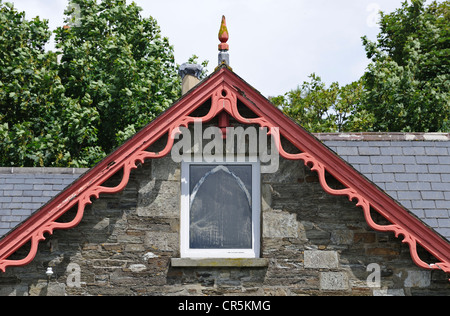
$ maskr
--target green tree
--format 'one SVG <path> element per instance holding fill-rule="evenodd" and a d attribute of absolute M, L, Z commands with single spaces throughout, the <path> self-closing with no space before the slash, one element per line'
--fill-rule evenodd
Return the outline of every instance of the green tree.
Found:
<path fill-rule="evenodd" d="M 363 98 L 363 109 L 373 114 L 373 131 L 402 131 L 429 132 L 450 131 L 450 22 L 450 1 L 439 3 L 435 1 L 426 7 L 423 0 L 412 0 L 410 5 L 405 1 L 400 8 L 390 14 L 381 13 L 380 30 L 376 44 L 363 37 L 363 42 L 368 57 L 372 60 L 363 78 L 364 89 Z"/>
<path fill-rule="evenodd" d="M 64 144 L 65 138 L 62 134 L 62 125 L 58 117 L 62 116 L 60 104 L 65 100 L 63 96 L 64 89 L 58 76 L 57 57 L 55 53 L 45 51 L 44 47 L 51 35 L 47 21 L 36 18 L 30 21 L 25 20 L 25 12 L 19 12 L 9 3 L 4 3 L 0 0 L 0 165 L 32 165 L 42 166 L 47 164 L 52 165 L 66 164 L 70 159 L 70 155 Z"/>
<path fill-rule="evenodd" d="M 46 51 L 44 47 L 48 43 L 52 33 L 48 27 L 48 21 L 37 18 L 27 22 L 24 12 L 18 12 L 13 5 L 0 1 L 0 165 L 9 166 L 88 167 L 92 166 L 162 112 L 181 95 L 179 79 L 174 61 L 173 50 L 167 39 L 162 37 L 159 27 L 153 18 L 144 18 L 140 15 L 141 9 L 134 4 L 128 5 L 122 0 L 104 0 L 100 3 L 94 0 L 72 0 L 66 12 L 66 25 L 55 30 L 58 52 Z"/>
<path fill-rule="evenodd" d="M 315 74 L 309 76 L 311 82 L 305 82 L 300 86 L 284 95 L 271 98 L 271 102 L 282 109 L 284 113 L 296 120 L 305 128 L 311 132 L 343 132 L 362 129 L 368 121 L 363 112 L 357 112 L 359 106 L 362 90 L 361 82 L 357 81 L 342 87 L 336 82 L 332 83 L 328 88 L 322 81 L 320 77 Z"/>
<path fill-rule="evenodd" d="M 78 101 L 82 108 L 94 108 L 98 113 L 100 118 L 96 127 L 99 141 L 104 151 L 108 153 L 141 128 L 150 122 L 180 96 L 180 83 L 172 49 L 167 38 L 162 37 L 159 26 L 153 17 L 143 18 L 140 13 L 142 9 L 134 3 L 127 5 L 125 0 L 103 0 L 100 4 L 95 0 L 71 0 L 71 7 L 65 12 L 68 16 L 66 22 L 72 26 L 58 28 L 56 32 L 57 47 L 62 51 L 60 74 L 67 96 Z M 78 21 L 73 21 L 74 16 Z M 84 146 L 79 144 L 80 149 Z"/>

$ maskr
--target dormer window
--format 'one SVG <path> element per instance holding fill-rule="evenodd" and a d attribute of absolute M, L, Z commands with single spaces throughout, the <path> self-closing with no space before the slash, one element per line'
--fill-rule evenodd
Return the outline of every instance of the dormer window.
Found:
<path fill-rule="evenodd" d="M 260 166 L 259 162 L 208 163 L 204 162 L 182 162 L 181 207 L 181 256 L 187 258 L 259 258 L 260 228 Z"/>

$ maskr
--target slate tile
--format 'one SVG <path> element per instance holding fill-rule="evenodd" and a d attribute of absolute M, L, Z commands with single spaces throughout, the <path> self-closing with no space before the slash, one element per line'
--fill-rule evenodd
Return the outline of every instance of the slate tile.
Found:
<path fill-rule="evenodd" d="M 449 183 L 450 181 L 450 174 L 441 174 L 442 183 L 443 182 Z"/>
<path fill-rule="evenodd" d="M 0 184 L 0 190 L 5 191 L 13 190 L 14 186 L 14 184 Z"/>
<path fill-rule="evenodd" d="M 438 162 L 438 158 L 435 156 L 416 156 L 416 162 L 419 164 L 437 164 Z"/>
<path fill-rule="evenodd" d="M 416 157 L 414 156 L 407 156 L 404 155 L 400 156 L 393 156 L 393 163 L 396 164 L 416 164 Z"/>
<path fill-rule="evenodd" d="M 450 190 L 450 184 L 446 183 L 438 182 L 434 183 L 431 183 L 432 190 L 438 191 L 442 191 L 442 192 Z"/>
<path fill-rule="evenodd" d="M 376 183 L 380 183 L 393 182 L 395 181 L 394 176 L 393 174 L 389 173 L 390 174 L 386 174 L 382 173 L 384 174 L 373 174 L 372 176 L 372 180 Z"/>
<path fill-rule="evenodd" d="M 386 173 L 401 173 L 405 172 L 405 168 L 404 165 L 398 164 L 384 164 L 382 167 L 383 171 Z"/>
<path fill-rule="evenodd" d="M 0 216 L 7 216 L 11 215 L 11 210 L 3 207 L 1 208 L 0 209 Z"/>
<path fill-rule="evenodd" d="M 426 147 L 425 150 L 427 154 L 428 155 L 445 156 L 449 155 L 449 153 L 446 147 Z"/>
<path fill-rule="evenodd" d="M 411 212 L 415 215 L 420 218 L 425 218 L 425 214 L 424 210 L 418 210 L 412 209 Z"/>
<path fill-rule="evenodd" d="M 33 185 L 29 184 L 14 184 L 14 186 L 13 190 L 19 190 L 28 191 L 33 190 Z"/>
<path fill-rule="evenodd" d="M 435 202 L 436 201 L 430 200 L 425 201 L 423 200 L 415 200 L 417 201 L 412 201 L 412 207 L 418 209 L 433 209 L 436 207 Z"/>
<path fill-rule="evenodd" d="M 443 236 L 450 236 L 450 228 L 435 228 L 436 231 Z M 450 237 L 447 237 L 447 239 L 450 239 Z"/>
<path fill-rule="evenodd" d="M 370 164 L 370 158 L 367 156 L 349 156 L 347 161 L 351 164 Z"/>
<path fill-rule="evenodd" d="M 17 196 L 21 196 L 23 195 L 23 191 L 19 190 L 12 190 L 7 193 L 5 193 L 5 195 L 8 194 L 7 195 L 12 197 Z"/>
<path fill-rule="evenodd" d="M 14 203 L 10 202 L 12 203 L 3 203 L 3 207 L 7 209 L 14 210 L 18 210 L 22 208 L 22 203 Z"/>
<path fill-rule="evenodd" d="M 379 147 L 359 147 L 358 149 L 359 155 L 364 156 L 374 156 L 379 155 L 381 154 L 380 149 Z"/>
<path fill-rule="evenodd" d="M 450 141 L 437 141 L 439 142 L 434 142 L 435 147 L 445 147 L 449 149 L 450 151 Z"/>
<path fill-rule="evenodd" d="M 13 202 L 24 203 L 31 202 L 32 200 L 32 198 L 28 196 L 17 196 L 12 198 L 12 202 L 15 203 Z"/>
<path fill-rule="evenodd" d="M 12 213 L 16 216 L 30 216 L 32 212 L 30 209 L 19 209 L 17 210 L 16 210 Z"/>
<path fill-rule="evenodd" d="M 395 180 L 401 182 L 412 182 L 417 181 L 418 177 L 417 174 L 411 173 L 396 173 L 395 176 Z"/>
<path fill-rule="evenodd" d="M 427 182 L 409 182 L 407 183 L 410 190 L 422 191 L 423 190 L 431 190 L 431 183 Z"/>
<path fill-rule="evenodd" d="M 437 165 L 429 165 L 428 168 L 430 173 L 439 173 L 450 174 L 450 165 L 439 165 L 435 164 Z"/>
<path fill-rule="evenodd" d="M 8 203 L 12 201 L 12 197 L 8 196 L 0 196 L 0 203 Z M 0 209 L 1 211 L 1 206 Z"/>
<path fill-rule="evenodd" d="M 417 175 L 418 179 L 418 181 L 423 182 L 421 181 L 428 182 L 432 182 L 436 183 L 437 182 L 441 182 L 441 175 L 439 174 L 427 174 L 423 173 L 425 174 L 419 174 Z"/>
<path fill-rule="evenodd" d="M 437 220 L 438 222 L 438 226 L 441 228 L 450 228 L 450 218 L 443 219 L 439 218 Z"/>
<path fill-rule="evenodd" d="M 15 177 L 17 178 L 6 178 L 5 181 L 6 184 L 18 184 L 25 183 L 25 179 L 24 179 L 20 177 Z"/>
<path fill-rule="evenodd" d="M 447 210 L 439 209 L 426 209 L 428 210 L 424 210 L 425 216 L 425 217 L 430 218 L 448 218 L 449 216 L 449 214 Z"/>
<path fill-rule="evenodd" d="M 358 148 L 356 147 L 338 147 L 337 149 L 337 153 L 340 155 L 348 155 L 357 156 L 358 154 Z"/>
<path fill-rule="evenodd" d="M 409 188 L 408 183 L 404 182 L 394 182 L 392 183 L 386 183 L 386 190 L 391 191 L 405 191 L 409 190 Z"/>
<path fill-rule="evenodd" d="M 39 203 L 43 204 L 47 203 L 50 199 L 49 197 L 32 197 L 32 198 L 31 202 L 35 203 Z"/>
<path fill-rule="evenodd" d="M 370 158 L 370 162 L 373 164 L 392 164 L 393 162 L 393 160 L 391 156 L 371 156 Z"/>
<path fill-rule="evenodd" d="M 449 165 L 450 163 L 450 156 L 438 156 L 438 158 L 439 164 L 444 165 Z"/>
<path fill-rule="evenodd" d="M 412 201 L 408 200 L 401 200 L 403 201 L 399 201 L 401 205 L 402 205 L 406 208 L 415 212 L 419 211 L 420 210 L 422 209 L 416 209 L 412 207 Z"/>
<path fill-rule="evenodd" d="M 450 210 L 450 201 L 446 200 L 442 201 L 436 201 L 436 206 L 437 208 Z"/>
<path fill-rule="evenodd" d="M 421 195 L 423 200 L 444 200 L 444 196 L 443 192 L 435 191 L 424 191 L 420 193 L 422 194 Z M 439 207 L 438 205 L 435 206 Z"/>
<path fill-rule="evenodd" d="M 416 142 L 410 142 L 409 145 L 415 147 L 436 147 L 436 142 L 434 141 L 418 141 Z"/>
<path fill-rule="evenodd" d="M 419 192 L 415 191 L 399 191 L 398 194 L 398 199 L 403 200 L 419 200 L 421 199 L 421 195 Z"/>
<path fill-rule="evenodd" d="M 31 215 L 32 212 L 38 209 L 42 206 L 40 203 L 23 203 L 23 208 L 27 210 L 28 212 L 28 214 L 23 214 L 26 215 Z"/>
<path fill-rule="evenodd" d="M 405 172 L 408 173 L 428 173 L 428 166 L 426 165 L 422 165 L 413 164 L 409 165 L 405 165 Z"/>
<path fill-rule="evenodd" d="M 438 220 L 435 218 L 423 218 L 422 221 L 426 224 L 430 226 L 435 228 L 435 230 L 438 226 Z"/>
<path fill-rule="evenodd" d="M 369 164 L 367 165 L 363 165 L 359 166 L 359 169 L 361 173 L 366 174 L 381 173 L 383 172 L 382 167 L 383 166 L 379 164 L 377 165 L 373 164 Z"/>
<path fill-rule="evenodd" d="M 43 197 L 53 197 L 57 195 L 57 194 L 61 192 L 57 191 L 52 191 L 48 190 L 50 191 L 43 191 L 42 194 Z"/>
<path fill-rule="evenodd" d="M 408 156 L 411 155 L 413 156 L 426 155 L 425 150 L 425 148 L 421 147 L 403 147 L 403 154 Z"/>
<path fill-rule="evenodd" d="M 388 156 L 399 155 L 403 155 L 403 151 L 401 147 L 380 147 L 381 155 Z"/>
<path fill-rule="evenodd" d="M 33 190 L 39 191 L 52 190 L 52 185 L 48 184 L 35 184 L 33 188 Z"/>
<path fill-rule="evenodd" d="M 324 144 L 329 147 L 345 147 L 346 143 L 347 142 L 341 141 L 324 141 Z"/>

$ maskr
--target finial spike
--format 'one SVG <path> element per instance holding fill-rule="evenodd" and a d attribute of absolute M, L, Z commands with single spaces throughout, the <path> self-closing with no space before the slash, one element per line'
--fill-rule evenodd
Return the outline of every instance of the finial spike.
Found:
<path fill-rule="evenodd" d="M 227 44 L 228 38 L 229 40 L 229 35 L 226 23 L 226 19 L 225 16 L 222 16 L 221 27 L 220 25 L 219 35 L 219 39 L 221 43 L 220 45 L 219 43 L 219 50 L 224 51 L 230 50 L 229 49 L 229 45 Z"/>
<path fill-rule="evenodd" d="M 220 45 L 219 43 L 219 50 L 218 63 L 219 67 L 224 64 L 228 66 L 229 68 L 229 53 L 228 55 L 229 46 L 227 42 L 229 38 L 229 34 L 227 29 L 225 16 L 222 16 L 221 27 L 220 25 L 219 35 L 219 39 L 221 43 Z"/>

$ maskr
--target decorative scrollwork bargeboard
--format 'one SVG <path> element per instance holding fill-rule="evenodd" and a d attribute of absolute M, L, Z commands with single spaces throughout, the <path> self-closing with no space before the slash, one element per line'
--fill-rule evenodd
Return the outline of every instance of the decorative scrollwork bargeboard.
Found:
<path fill-rule="evenodd" d="M 450 274 L 450 244 L 431 230 L 359 173 L 309 133 L 286 116 L 238 76 L 225 66 L 220 68 L 141 131 L 44 206 L 0 241 L 0 271 L 4 272 L 7 267 L 27 265 L 33 260 L 37 252 L 39 242 L 45 240 L 44 233 L 52 234 L 55 229 L 69 229 L 78 225 L 84 214 L 85 207 L 102 194 L 113 194 L 122 191 L 128 183 L 131 171 L 146 160 L 160 158 L 169 154 L 174 142 L 174 135 L 180 132 L 180 127 L 186 127 L 199 119 L 203 122 L 208 122 L 224 111 L 241 124 L 252 124 L 267 128 L 274 139 L 281 157 L 291 160 L 301 160 L 318 174 L 320 183 L 324 190 L 331 195 L 346 196 L 363 210 L 366 221 L 373 230 L 384 232 L 393 232 L 396 237 L 404 236 L 402 242 L 408 244 L 413 261 L 420 267 L 426 269 L 440 269 Z M 424 262 L 418 255 L 418 244 L 425 249 L 440 262 L 431 264 Z M 24 259 L 13 260 L 7 259 L 27 243 L 31 243 L 30 251 Z M 189 115 L 208 100 L 212 100 L 209 112 L 201 118 Z M 165 135 L 169 136 L 165 148 L 159 152 L 147 151 L 150 146 Z M 281 143 L 281 136 L 292 143 L 301 152 L 296 154 L 286 153 Z M 122 181 L 113 188 L 102 185 L 119 171 L 123 172 Z M 252 118 L 242 117 L 238 109 L 238 100 L 251 110 L 257 116 Z M 61 223 L 57 220 L 64 214 L 74 208 L 78 209 L 75 217 L 70 223 Z M 330 174 L 343 185 L 345 189 L 332 189 L 326 181 L 326 173 Z M 389 221 L 391 225 L 379 225 L 372 219 L 371 210 L 376 211 Z"/>

